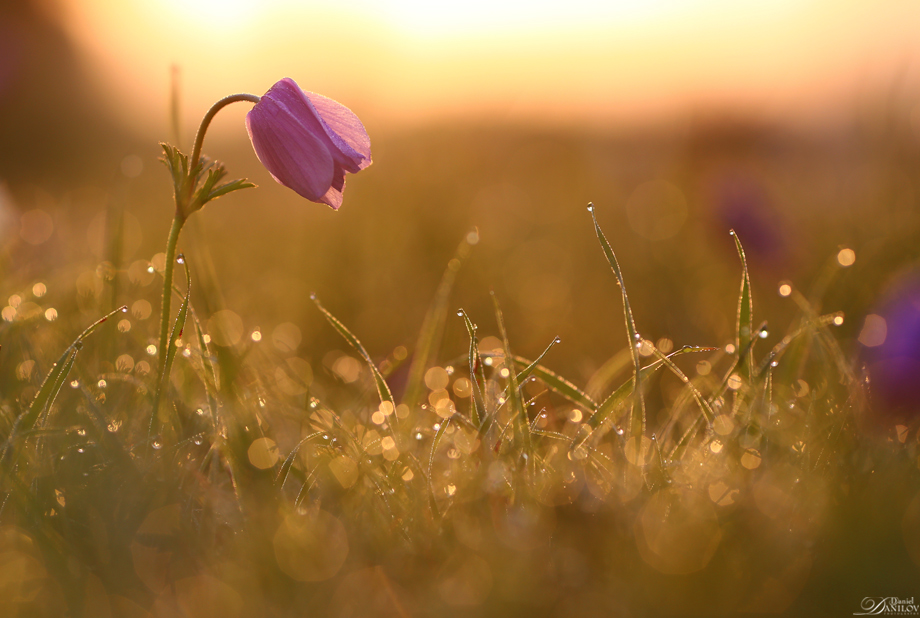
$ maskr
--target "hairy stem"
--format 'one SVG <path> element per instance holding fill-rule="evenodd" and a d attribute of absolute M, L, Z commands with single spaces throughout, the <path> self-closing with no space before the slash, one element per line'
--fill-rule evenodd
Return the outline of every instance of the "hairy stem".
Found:
<path fill-rule="evenodd" d="M 158 355 L 158 384 L 163 378 L 163 373 L 165 365 L 168 340 L 173 275 L 177 245 L 180 232 L 185 220 L 178 212 L 169 233 L 166 249 L 166 260 L 164 272 L 164 282 L 161 307 L 161 316 L 159 338 L 157 351 Z M 154 410 L 154 415 L 158 411 Z"/>
<path fill-rule="evenodd" d="M 204 116 L 197 132 L 192 153 L 190 160 L 190 167 L 194 168 L 200 157 L 205 134 L 210 123 L 214 116 L 224 107 L 232 103 L 239 101 L 248 101 L 254 103 L 259 103 L 260 97 L 255 95 L 243 93 L 228 96 L 221 99 L 214 104 Z"/>

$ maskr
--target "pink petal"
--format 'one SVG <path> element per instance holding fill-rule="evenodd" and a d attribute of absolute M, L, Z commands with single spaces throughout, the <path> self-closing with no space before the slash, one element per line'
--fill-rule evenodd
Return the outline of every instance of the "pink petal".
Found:
<path fill-rule="evenodd" d="M 307 92 L 306 95 L 318 112 L 334 142 L 338 138 L 353 152 L 362 158 L 358 166 L 359 170 L 369 166 L 372 162 L 370 142 L 369 136 L 360 120 L 350 109 L 331 99 L 315 93 Z"/>
<path fill-rule="evenodd" d="M 317 200 L 330 206 L 335 210 L 338 210 L 342 203 L 345 181 L 345 171 L 336 164 L 332 183 L 329 189 L 323 197 Z"/>
<path fill-rule="evenodd" d="M 370 165 L 370 143 L 363 126 L 350 110 L 330 99 L 316 95 L 307 96 L 291 78 L 284 78 L 275 84 L 265 95 L 284 107 L 318 138 L 324 142 L 335 160 L 346 172 L 354 173 Z M 316 101 L 323 110 L 322 114 L 311 97 L 316 97 Z M 335 128 L 341 129 L 345 135 L 339 135 Z M 323 114 L 328 114 L 328 122 Z"/>
<path fill-rule="evenodd" d="M 293 112 L 281 101 L 272 95 L 274 87 L 246 115 L 246 125 L 255 151 L 259 159 L 276 181 L 312 201 L 320 201 L 332 184 L 334 169 L 333 156 L 323 139 L 317 134 L 316 129 L 303 122 L 301 115 Z"/>

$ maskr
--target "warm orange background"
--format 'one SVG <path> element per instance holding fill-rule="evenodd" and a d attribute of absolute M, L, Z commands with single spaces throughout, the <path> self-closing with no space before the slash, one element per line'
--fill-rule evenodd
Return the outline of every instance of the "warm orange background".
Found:
<path fill-rule="evenodd" d="M 541 122 L 566 125 L 674 120 L 689 110 L 722 110 L 813 122 L 839 121 L 861 101 L 899 79 L 920 83 L 920 3 L 898 0 L 871 2 L 848 0 L 776 0 L 769 2 L 726 0 L 571 0 L 564 2 L 501 0 L 447 3 L 418 0 L 391 0 L 350 2 L 273 0 L 257 3 L 244 0 L 64 0 L 64 24 L 99 81 L 112 96 L 113 110 L 135 129 L 139 120 L 164 122 L 170 63 L 183 67 L 187 116 L 196 116 L 211 100 L 243 89 L 260 95 L 279 77 L 290 76 L 306 87 L 346 101 L 370 118 L 408 124 L 443 117 L 483 116 L 505 122 Z"/>

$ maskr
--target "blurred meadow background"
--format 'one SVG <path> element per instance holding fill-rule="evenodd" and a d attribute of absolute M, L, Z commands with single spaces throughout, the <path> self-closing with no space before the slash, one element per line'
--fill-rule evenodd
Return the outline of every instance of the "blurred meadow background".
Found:
<path fill-rule="evenodd" d="M 212 202 L 190 220 L 179 242 L 192 271 L 191 303 L 204 330 L 222 331 L 228 349 L 258 346 L 267 376 L 286 362 L 312 390 L 279 387 L 288 407 L 327 397 L 359 420 L 375 410 L 341 394 L 362 384 L 365 400 L 376 392 L 366 365 L 309 299 L 313 293 L 362 343 L 400 401 L 422 323 L 461 240 L 475 240 L 456 275 L 442 340 L 429 365 L 468 373 L 469 332 L 455 310 L 462 307 L 496 351 L 502 345 L 490 290 L 501 303 L 512 352 L 535 359 L 556 336 L 562 341 L 540 362 L 598 398 L 631 374 L 621 296 L 585 208 L 590 201 L 622 268 L 638 331 L 665 353 L 685 345 L 724 347 L 736 341 L 741 266 L 731 228 L 745 246 L 756 324 L 769 321 L 757 360 L 801 322 L 797 291 L 844 320 L 833 332 L 839 355 L 787 376 L 793 399 L 820 382 L 860 391 L 872 373 L 887 389 L 835 396 L 853 417 L 828 434 L 805 422 L 831 450 L 840 445 L 842 471 L 822 473 L 821 504 L 843 504 L 828 486 L 868 487 L 853 506 L 804 524 L 808 557 L 771 553 L 770 541 L 722 528 L 723 547 L 709 570 L 672 555 L 663 567 L 631 544 L 632 524 L 591 527 L 570 511 L 554 514 L 552 551 L 528 537 L 499 559 L 472 537 L 472 507 L 445 532 L 412 539 L 422 563 L 388 558 L 387 542 L 349 529 L 350 563 L 312 580 L 270 548 L 248 550 L 274 565 L 243 578 L 245 550 L 232 559 L 210 546 L 174 581 L 128 546 L 149 511 L 125 524 L 122 550 L 140 582 L 113 575 L 113 563 L 74 549 L 61 572 L 62 605 L 40 608 L 42 586 L 3 575 L 24 599 L 20 615 L 217 615 L 287 615 L 284 608 L 321 607 L 316 615 L 696 615 L 773 612 L 818 616 L 857 612 L 864 597 L 920 594 L 920 501 L 918 487 L 920 164 L 920 5 L 910 1 L 780 0 L 771 3 L 700 0 L 430 3 L 411 0 L 336 2 L 280 0 L 11 0 L 0 5 L 0 302 L 4 304 L 0 362 L 6 435 L 59 354 L 86 326 L 123 304 L 129 308 L 77 361 L 74 379 L 98 402 L 98 377 L 155 364 L 144 348 L 155 340 L 164 247 L 173 207 L 169 175 L 159 162 L 161 140 L 189 150 L 199 120 L 214 100 L 235 92 L 263 93 L 282 76 L 343 103 L 362 119 L 372 140 L 374 165 L 349 180 L 341 211 L 310 203 L 275 183 L 253 154 L 243 123 L 247 105 L 230 106 L 213 123 L 203 151 L 260 186 Z M 647 387 L 649 428 L 665 425 L 687 390 L 672 374 Z M 37 534 L 7 512 L 1 516 L 8 555 Z M 674 361 L 693 379 L 704 380 L 725 356 L 691 355 Z M 520 565 L 527 554 L 556 565 L 549 584 Z M 283 462 L 301 436 L 272 436 Z M 149 400 L 109 397 L 131 410 L 150 416 Z M 436 424 L 417 455 L 432 472 L 428 452 L 441 435 Z M 210 533 L 234 536 L 243 525 L 229 516 Z M 227 585 L 245 601 L 207 608 L 201 599 L 228 598 Z M 340 489 L 313 504 L 349 506 Z M 302 592 L 285 579 L 331 582 Z M 868 482 L 881 460 L 886 464 L 881 489 Z M 145 506 L 183 504 L 152 492 Z M 727 507 L 709 486 L 707 509 Z M 286 519 L 273 539 L 299 534 Z M 426 389 L 446 391 L 435 371 Z M 594 556 L 581 551 L 609 533 Z M 540 535 L 542 510 L 527 531 Z M 641 570 L 632 580 L 619 559 Z M 169 580 L 175 598 L 159 603 Z M 451 392 L 469 398 L 470 381 Z M 835 374 L 812 382 L 807 371 Z M 132 424 L 124 409 L 110 418 Z M 427 582 L 414 590 L 409 573 Z M 794 452 L 799 440 L 779 440 Z"/>

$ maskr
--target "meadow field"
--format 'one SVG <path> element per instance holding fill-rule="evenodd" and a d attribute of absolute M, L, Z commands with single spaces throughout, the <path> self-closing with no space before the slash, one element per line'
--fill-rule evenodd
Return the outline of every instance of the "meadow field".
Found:
<path fill-rule="evenodd" d="M 62 36 L 26 11 L 17 14 L 48 55 L 32 57 L 25 89 L 5 90 L 0 61 L 0 509 L 0 616 L 116 617 L 381 616 L 835 616 L 888 611 L 917 616 L 920 565 L 920 99 L 899 84 L 851 109 L 847 120 L 819 126 L 721 111 L 688 112 L 675 122 L 587 127 L 520 122 L 507 118 L 423 122 L 394 128 L 370 114 L 373 165 L 349 177 L 341 211 L 309 202 L 271 180 L 247 141 L 242 107 L 221 112 L 202 152 L 258 186 L 217 198 L 189 216 L 168 269 L 167 238 L 176 204 L 161 145 L 126 131 L 100 110 L 101 92 L 82 86 Z M 188 154 L 202 109 L 158 138 Z M 173 309 L 162 323 L 164 282 Z"/>

